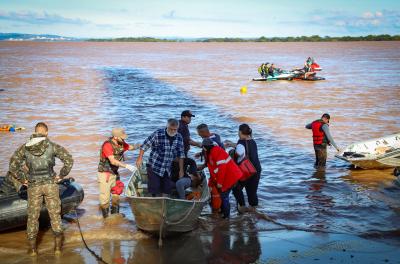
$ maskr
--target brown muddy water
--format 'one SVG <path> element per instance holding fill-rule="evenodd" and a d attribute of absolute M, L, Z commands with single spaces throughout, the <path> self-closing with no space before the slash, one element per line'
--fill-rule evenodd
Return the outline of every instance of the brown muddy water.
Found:
<path fill-rule="evenodd" d="M 400 229 L 400 187 L 395 184 L 392 170 L 356 170 L 333 157 L 334 151 L 330 149 L 327 172 L 317 173 L 313 168 L 313 152 L 310 132 L 303 126 L 328 111 L 331 115 L 331 131 L 338 145 L 343 147 L 352 142 L 398 132 L 400 128 L 400 46 L 398 42 L 329 43 L 38 43 L 2 42 L 0 46 L 0 123 L 9 123 L 27 127 L 25 131 L 17 133 L 0 133 L 1 148 L 0 175 L 6 174 L 9 159 L 15 149 L 26 141 L 38 120 L 50 124 L 50 138 L 66 147 L 74 155 L 75 163 L 71 174 L 85 189 L 85 199 L 78 211 L 85 238 L 91 247 L 109 263 L 378 263 L 399 263 Z M 98 210 L 96 173 L 99 147 L 113 126 L 125 126 L 129 135 L 129 142 L 140 142 L 152 131 L 164 125 L 167 118 L 178 117 L 183 109 L 191 109 L 196 115 L 191 126 L 193 137 L 198 140 L 194 129 L 197 124 L 205 122 L 224 139 L 236 140 L 239 123 L 246 122 L 252 126 L 258 144 L 263 170 L 259 189 L 260 203 L 259 214 L 237 215 L 235 211 L 229 221 L 221 221 L 210 216 L 208 208 L 203 211 L 199 228 L 189 234 L 167 239 L 162 249 L 157 248 L 157 240 L 136 229 L 134 218 L 126 201 L 121 204 L 125 218 L 115 217 L 103 222 Z M 68 215 L 64 222 L 66 230 L 65 252 L 60 259 L 52 255 L 52 237 L 50 229 L 42 229 L 39 248 L 40 254 L 37 259 L 27 258 L 24 228 L 0 233 L 0 263 L 96 263 L 96 259 L 83 247 L 73 215 Z M 274 62 L 277 66 L 287 69 L 301 65 L 306 57 L 313 55 L 324 69 L 319 75 L 326 77 L 326 81 L 316 82 L 286 81 L 264 82 L 249 82 L 257 73 L 257 66 L 263 62 Z M 281 223 L 295 228 L 290 231 L 267 220 L 266 215 Z M 133 163 L 138 153 L 127 154 L 127 161 Z M 241 96 L 239 87 L 248 85 L 248 93 Z M 127 181 L 128 172 L 122 170 L 123 180 Z"/>

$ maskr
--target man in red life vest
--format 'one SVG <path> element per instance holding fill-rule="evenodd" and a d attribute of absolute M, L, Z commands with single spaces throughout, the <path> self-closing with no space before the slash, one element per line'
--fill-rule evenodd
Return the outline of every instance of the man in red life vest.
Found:
<path fill-rule="evenodd" d="M 315 153 L 316 159 L 315 166 L 317 169 L 321 169 L 325 168 L 326 164 L 327 154 L 327 145 L 331 145 L 335 147 L 337 151 L 340 151 L 339 147 L 335 143 L 333 138 L 330 133 L 329 129 L 329 125 L 330 115 L 326 113 L 322 115 L 321 119 L 316 120 L 311 123 L 306 125 L 306 129 L 311 129 L 313 134 L 313 142 Z"/>
<path fill-rule="evenodd" d="M 123 156 L 125 151 L 138 149 L 141 144 L 130 145 L 125 142 L 127 135 L 123 128 L 114 128 L 112 131 L 112 136 L 103 143 L 100 152 L 100 160 L 98 168 L 98 174 L 100 206 L 104 219 L 108 216 L 110 204 L 110 196 L 112 196 L 111 214 L 119 213 L 119 196 L 123 190 L 123 184 L 119 179 L 118 168 L 121 167 L 125 168 L 131 171 L 134 171 L 135 167 L 123 162 Z"/>
<path fill-rule="evenodd" d="M 205 153 L 205 157 L 207 166 L 210 173 L 209 186 L 214 188 L 216 187 L 220 195 L 222 201 L 221 208 L 221 213 L 223 214 L 223 218 L 229 218 L 230 214 L 229 194 L 234 185 L 235 185 L 242 176 L 242 172 L 229 155 L 222 147 L 216 146 L 212 140 L 208 138 L 203 140 L 202 145 L 203 150 Z"/>

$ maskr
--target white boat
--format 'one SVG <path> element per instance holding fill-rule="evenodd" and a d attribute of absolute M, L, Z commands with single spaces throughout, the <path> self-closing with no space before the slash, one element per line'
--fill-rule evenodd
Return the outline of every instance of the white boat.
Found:
<path fill-rule="evenodd" d="M 164 197 L 152 197 L 147 190 L 147 176 L 144 164 L 140 169 L 136 169 L 133 173 L 125 190 L 125 194 L 128 200 L 133 213 L 135 217 L 136 224 L 139 229 L 164 237 L 166 235 L 172 233 L 178 233 L 191 231 L 197 227 L 199 217 L 204 207 L 210 201 L 210 194 L 205 175 L 200 188 L 200 199 L 186 200 Z M 198 173 L 204 173 L 204 170 Z"/>
<path fill-rule="evenodd" d="M 400 166 L 400 133 L 390 135 L 380 138 L 373 139 L 354 143 L 348 146 L 335 156 L 340 159 L 347 161 L 351 163 L 356 167 L 359 167 L 365 169 L 380 169 L 396 167 Z"/>

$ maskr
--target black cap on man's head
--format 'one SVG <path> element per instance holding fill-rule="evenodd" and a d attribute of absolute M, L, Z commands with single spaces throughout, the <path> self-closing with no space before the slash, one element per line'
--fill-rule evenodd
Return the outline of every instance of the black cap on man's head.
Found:
<path fill-rule="evenodd" d="M 181 113 L 181 117 L 185 116 L 190 117 L 194 117 L 196 116 L 192 114 L 190 110 L 186 110 Z"/>
<path fill-rule="evenodd" d="M 330 115 L 328 113 L 324 113 L 321 118 L 327 118 L 329 120 L 330 119 Z"/>

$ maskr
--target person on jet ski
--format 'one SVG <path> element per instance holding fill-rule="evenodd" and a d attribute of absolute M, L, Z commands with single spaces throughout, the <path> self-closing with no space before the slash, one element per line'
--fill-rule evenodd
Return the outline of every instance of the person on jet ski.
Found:
<path fill-rule="evenodd" d="M 264 78 L 265 74 L 264 69 L 265 64 L 263 63 L 258 67 L 258 71 L 262 78 Z"/>
<path fill-rule="evenodd" d="M 273 71 L 272 67 L 271 69 L 271 64 L 267 62 L 267 63 L 264 64 L 264 68 L 265 78 L 268 78 L 268 76 L 272 76 L 272 77 L 274 76 Z"/>
<path fill-rule="evenodd" d="M 316 74 L 316 73 L 315 69 L 320 67 L 319 66 L 315 61 L 314 58 L 310 57 L 309 56 L 304 64 L 304 79 L 308 79 L 311 76 Z"/>

